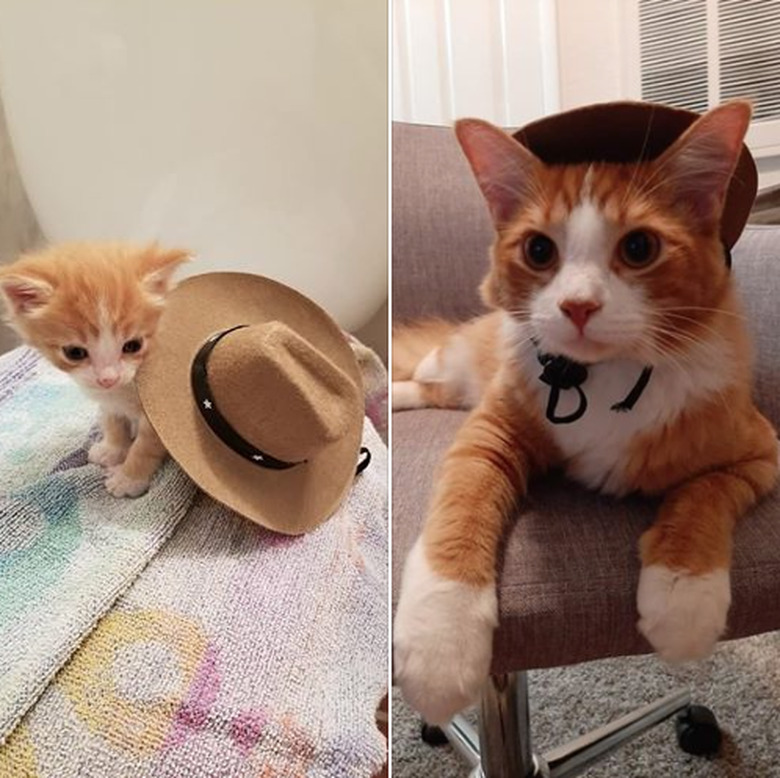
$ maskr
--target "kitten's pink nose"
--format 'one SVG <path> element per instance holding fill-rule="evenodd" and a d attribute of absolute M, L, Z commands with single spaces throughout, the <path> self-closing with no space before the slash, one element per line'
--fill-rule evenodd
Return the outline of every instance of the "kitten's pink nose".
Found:
<path fill-rule="evenodd" d="M 586 324 L 591 316 L 602 308 L 602 304 L 591 300 L 564 300 L 558 304 L 563 313 L 571 320 L 582 334 Z"/>
<path fill-rule="evenodd" d="M 106 388 L 110 388 L 118 382 L 119 378 L 118 376 L 106 376 L 98 378 L 97 382 L 101 387 Z"/>

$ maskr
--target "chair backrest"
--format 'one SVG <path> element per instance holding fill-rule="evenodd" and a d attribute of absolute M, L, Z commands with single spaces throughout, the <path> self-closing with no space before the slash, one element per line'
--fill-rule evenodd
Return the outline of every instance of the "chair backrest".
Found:
<path fill-rule="evenodd" d="M 758 406 L 776 427 L 780 427 L 780 225 L 764 226 L 748 225 L 733 250 L 733 270 L 755 346 L 755 395 Z"/>
<path fill-rule="evenodd" d="M 488 267 L 488 255 L 493 233 L 486 206 L 451 128 L 396 123 L 393 127 L 393 310 L 394 320 L 406 320 L 421 316 L 440 316 L 461 320 L 483 311 L 477 288 Z M 748 226 L 733 251 L 734 272 L 756 347 L 756 398 L 760 408 L 776 426 L 780 426 L 780 226 Z"/>
<path fill-rule="evenodd" d="M 461 151 L 451 128 L 394 123 L 393 128 L 393 190 L 392 194 L 393 266 L 393 319 L 402 320 L 423 316 L 441 316 L 453 319 L 466 319 L 483 310 L 477 288 L 488 267 L 489 246 L 492 240 L 492 228 L 487 209 L 466 160 Z"/>

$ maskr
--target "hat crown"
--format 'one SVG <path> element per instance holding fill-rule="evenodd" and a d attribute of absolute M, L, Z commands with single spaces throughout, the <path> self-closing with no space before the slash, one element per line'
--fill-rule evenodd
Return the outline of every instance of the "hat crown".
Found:
<path fill-rule="evenodd" d="M 514 133 L 514 138 L 547 164 L 573 164 L 595 162 L 627 164 L 659 157 L 701 116 L 695 112 L 666 105 L 642 101 L 619 101 L 583 106 L 535 120 Z M 731 176 L 721 219 L 721 236 L 727 247 L 732 248 L 745 227 L 756 195 L 758 184 L 757 168 L 748 147 L 743 143 L 737 165 Z"/>
<path fill-rule="evenodd" d="M 232 428 L 256 448 L 282 460 L 296 462 L 311 458 L 322 449 L 342 438 L 350 428 L 352 410 L 360 392 L 354 381 L 330 359 L 280 320 L 238 328 L 219 340 L 209 358 L 207 372 L 214 403 Z"/>

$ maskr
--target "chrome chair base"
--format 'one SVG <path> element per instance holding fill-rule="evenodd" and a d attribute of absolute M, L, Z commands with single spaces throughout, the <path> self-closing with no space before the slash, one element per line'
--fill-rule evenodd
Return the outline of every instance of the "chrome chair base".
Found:
<path fill-rule="evenodd" d="M 676 692 L 641 708 L 542 756 L 532 754 L 530 731 L 527 675 L 524 671 L 510 674 L 491 676 L 481 698 L 478 734 L 461 713 L 441 729 L 449 742 L 472 769 L 469 778 L 569 778 L 580 774 L 621 746 L 663 721 L 677 714 L 684 714 L 678 721 L 678 737 L 681 747 L 690 753 L 702 754 L 716 752 L 720 742 L 720 732 L 712 712 L 698 706 L 691 706 L 690 694 L 687 690 Z"/>

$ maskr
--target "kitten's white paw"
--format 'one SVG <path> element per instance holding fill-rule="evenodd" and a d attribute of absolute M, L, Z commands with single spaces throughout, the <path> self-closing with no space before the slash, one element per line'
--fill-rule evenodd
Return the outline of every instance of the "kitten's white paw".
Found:
<path fill-rule="evenodd" d="M 123 447 L 110 445 L 104 439 L 93 444 L 90 448 L 88 454 L 88 461 L 103 467 L 112 467 L 123 462 L 127 454 L 127 449 Z"/>
<path fill-rule="evenodd" d="M 449 721 L 456 713 L 476 701 L 488 676 L 492 654 L 492 638 L 498 619 L 495 586 L 476 587 L 443 578 L 430 569 L 419 539 L 407 560 L 403 577 L 401 594 L 394 626 L 394 673 L 406 699 L 429 723 L 440 724 Z"/>
<path fill-rule="evenodd" d="M 149 480 L 139 480 L 129 478 L 123 471 L 121 467 L 115 467 L 110 470 L 105 482 L 106 489 L 115 497 L 137 497 L 145 493 L 149 487 Z"/>
<path fill-rule="evenodd" d="M 716 643 L 725 630 L 728 611 L 731 599 L 729 570 L 719 569 L 703 575 L 694 575 L 660 565 L 651 565 L 642 569 L 637 596 L 638 609 L 640 616 L 639 629 L 664 661 L 677 662 L 706 658 L 712 652 Z"/>

